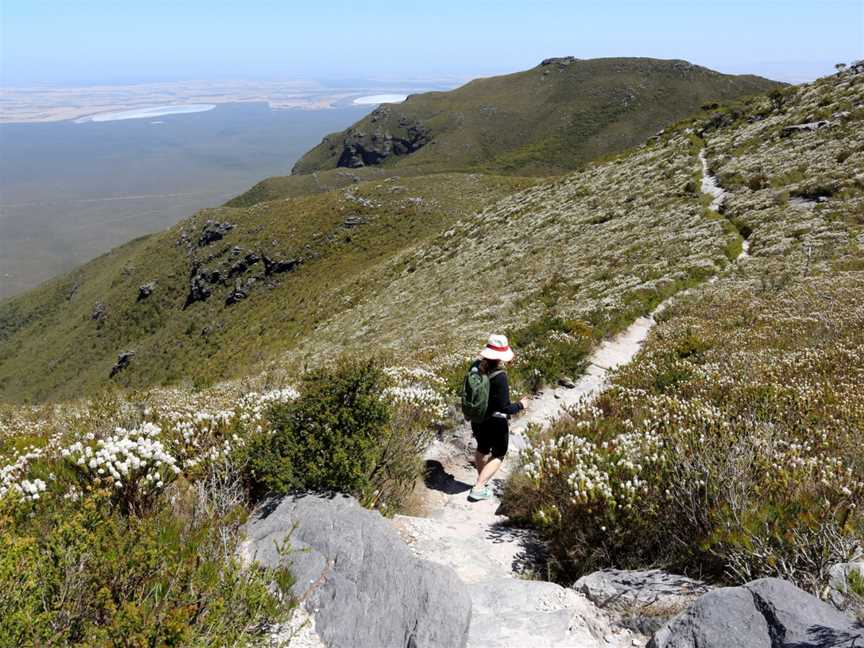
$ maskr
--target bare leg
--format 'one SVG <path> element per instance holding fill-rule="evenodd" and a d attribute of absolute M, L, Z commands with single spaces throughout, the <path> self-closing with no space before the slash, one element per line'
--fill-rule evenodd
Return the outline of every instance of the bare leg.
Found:
<path fill-rule="evenodd" d="M 497 458 L 493 458 L 487 461 L 480 472 L 475 488 L 480 488 L 484 487 L 502 465 L 502 460 Z"/>
<path fill-rule="evenodd" d="M 475 467 L 479 476 L 485 466 L 487 462 L 487 456 L 476 450 L 475 451 Z"/>

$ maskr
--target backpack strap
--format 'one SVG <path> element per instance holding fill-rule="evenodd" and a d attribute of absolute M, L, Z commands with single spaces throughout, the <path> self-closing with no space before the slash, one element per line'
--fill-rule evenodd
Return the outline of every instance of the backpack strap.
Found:
<path fill-rule="evenodd" d="M 500 369 L 495 371 L 488 375 L 488 377 L 490 380 L 496 376 L 506 372 L 502 369 Z"/>

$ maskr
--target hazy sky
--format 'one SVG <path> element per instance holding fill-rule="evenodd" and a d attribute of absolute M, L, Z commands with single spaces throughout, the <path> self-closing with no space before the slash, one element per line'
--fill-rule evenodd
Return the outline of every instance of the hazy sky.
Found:
<path fill-rule="evenodd" d="M 752 72 L 787 81 L 807 80 L 831 71 L 833 63 L 864 58 L 864 0 L 503 0 L 364 1 L 314 0 L 308 2 L 256 0 L 0 0 L 0 81 L 10 85 L 210 79 L 307 79 L 472 77 L 529 68 L 548 56 L 573 55 L 582 58 L 609 56 L 645 56 L 686 59 L 725 72 Z"/>

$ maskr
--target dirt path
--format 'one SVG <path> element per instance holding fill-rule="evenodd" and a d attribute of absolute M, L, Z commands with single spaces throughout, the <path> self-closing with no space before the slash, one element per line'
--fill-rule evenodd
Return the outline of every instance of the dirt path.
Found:
<path fill-rule="evenodd" d="M 467 493 L 474 481 L 475 472 L 468 460 L 470 453 L 465 442 L 435 442 L 425 456 L 432 471 L 427 484 L 426 500 L 430 509 L 427 517 L 395 516 L 394 523 L 417 556 L 452 567 L 471 589 L 474 608 L 469 645 L 473 648 L 539 646 L 579 647 L 644 645 L 646 638 L 621 629 L 613 629 L 606 614 L 576 592 L 548 582 L 526 579 L 526 575 L 536 577 L 537 559 L 543 548 L 532 532 L 509 526 L 507 518 L 498 512 L 499 499 L 472 503 L 467 500 Z M 652 315 L 638 319 L 619 335 L 601 344 L 590 356 L 588 370 L 572 388 L 559 387 L 546 390 L 532 400 L 528 411 L 512 421 L 509 456 L 492 483 L 493 490 L 499 495 L 505 479 L 515 464 L 518 453 L 526 444 L 524 433 L 529 424 L 546 425 L 566 408 L 595 395 L 607 384 L 610 371 L 632 359 L 639 350 L 655 322 Z M 471 432 L 466 426 L 460 429 L 457 437 L 467 441 Z"/>
<path fill-rule="evenodd" d="M 638 318 L 624 332 L 604 342 L 591 354 L 587 371 L 572 388 L 560 387 L 546 390 L 532 400 L 528 411 L 512 421 L 509 456 L 491 484 L 497 496 L 489 501 L 470 503 L 466 496 L 477 475 L 468 460 L 472 453 L 468 445 L 470 430 L 464 425 L 451 440 L 435 442 L 425 454 L 430 471 L 424 498 L 429 508 L 427 517 L 395 516 L 393 523 L 417 556 L 449 566 L 470 586 L 474 606 L 468 647 L 473 648 L 522 648 L 526 646 L 572 648 L 644 646 L 649 638 L 615 626 L 606 614 L 574 590 L 536 579 L 542 545 L 531 531 L 510 526 L 506 517 L 499 513 L 501 487 L 515 464 L 519 452 L 526 444 L 525 430 L 531 423 L 544 426 L 580 400 L 592 398 L 607 386 L 612 370 L 631 361 L 640 350 L 655 322 L 654 316 L 666 306 L 668 299 L 648 316 Z M 727 194 L 709 172 L 704 150 L 699 155 L 703 173 L 701 190 L 712 198 L 711 209 L 719 213 Z M 749 243 L 746 239 L 735 263 L 748 256 Z"/>

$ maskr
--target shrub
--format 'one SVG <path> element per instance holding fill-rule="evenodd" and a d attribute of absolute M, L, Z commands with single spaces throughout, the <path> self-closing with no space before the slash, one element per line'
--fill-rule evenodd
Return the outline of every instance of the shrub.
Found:
<path fill-rule="evenodd" d="M 776 295 L 742 287 L 737 298 L 721 292 L 710 298 L 679 305 L 634 363 L 620 371 L 610 389 L 542 432 L 533 431 L 531 447 L 523 454 L 524 468 L 508 485 L 504 501 L 513 514 L 538 526 L 546 537 L 558 576 L 566 580 L 602 566 L 638 568 L 657 565 L 735 582 L 771 575 L 787 578 L 814 592 L 819 590 L 830 564 L 850 559 L 864 539 L 864 466 L 860 450 L 864 441 L 864 398 L 858 377 L 864 368 L 860 299 L 861 280 L 851 276 L 795 281 Z M 830 323 L 810 314 L 832 310 Z"/>
<path fill-rule="evenodd" d="M 58 498 L 38 506 L 19 503 L 8 497 L 0 503 L 0 543 L 5 547 L 0 558 L 0 634 L 3 645 L 162 646 L 201 646 L 248 645 L 264 622 L 280 619 L 290 607 L 282 604 L 291 582 L 287 571 L 269 572 L 253 567 L 243 568 L 234 555 L 242 510 L 236 509 L 224 517 L 179 514 L 164 501 L 142 517 L 124 515 L 109 502 L 110 492 L 104 491 L 75 502 Z"/>
<path fill-rule="evenodd" d="M 412 488 L 420 472 L 420 455 L 430 440 L 430 408 L 407 398 L 394 398 L 390 379 L 376 363 L 371 361 L 342 361 L 333 369 L 321 369 L 308 373 L 302 381 L 299 398 L 295 402 L 273 406 L 269 412 L 269 429 L 257 435 L 247 448 L 247 480 L 254 496 L 308 490 L 324 490 L 344 492 L 356 496 L 365 506 L 378 506 L 388 510 L 396 507 Z"/>
<path fill-rule="evenodd" d="M 566 376 L 571 377 L 580 374 L 584 368 L 585 361 L 594 341 L 592 327 L 586 323 L 579 320 L 567 320 L 548 314 L 526 326 L 508 333 L 509 343 L 519 350 L 515 360 L 508 372 L 512 384 L 518 389 L 536 391 L 546 383 Z"/>

